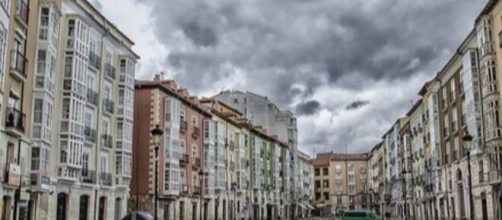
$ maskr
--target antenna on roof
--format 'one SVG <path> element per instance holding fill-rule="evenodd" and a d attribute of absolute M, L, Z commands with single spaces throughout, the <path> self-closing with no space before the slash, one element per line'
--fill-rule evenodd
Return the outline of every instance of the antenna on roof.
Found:
<path fill-rule="evenodd" d="M 163 71 L 160 72 L 161 78 L 161 80 L 164 80 L 165 72 Z"/>

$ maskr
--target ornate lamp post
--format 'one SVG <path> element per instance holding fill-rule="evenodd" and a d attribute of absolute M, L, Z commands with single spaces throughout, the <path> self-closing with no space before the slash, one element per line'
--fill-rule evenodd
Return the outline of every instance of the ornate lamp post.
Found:
<path fill-rule="evenodd" d="M 151 130 L 151 134 L 153 138 L 153 142 L 155 146 L 154 148 L 155 152 L 155 164 L 154 193 L 154 220 L 158 220 L 158 153 L 160 141 L 160 139 L 163 134 L 163 132 L 161 128 L 160 130 L 158 123 L 155 128 Z"/>
<path fill-rule="evenodd" d="M 467 129 L 462 139 L 465 143 L 468 148 L 467 156 L 468 164 L 468 172 L 469 178 L 468 180 L 469 188 L 470 214 L 470 219 L 475 219 L 474 206 L 473 196 L 472 189 L 472 183 L 471 164 L 471 156 L 475 156 L 480 153 L 479 149 L 476 147 L 474 150 L 471 144 L 473 138 L 469 133 Z"/>

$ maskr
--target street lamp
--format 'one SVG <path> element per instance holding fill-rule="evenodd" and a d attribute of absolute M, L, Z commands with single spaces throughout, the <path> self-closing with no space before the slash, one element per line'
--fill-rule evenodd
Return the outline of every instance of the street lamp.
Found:
<path fill-rule="evenodd" d="M 206 213 L 206 207 L 204 207 L 204 218 L 202 217 L 203 213 L 202 208 L 203 189 L 202 185 L 203 186 L 204 177 L 206 176 L 207 172 L 204 172 L 201 167 L 201 169 L 198 173 L 199 177 L 199 181 L 200 185 L 199 187 L 200 191 L 199 196 L 200 208 L 199 206 L 200 215 L 200 219 L 202 219 L 206 220 L 207 217 L 205 213 Z"/>
<path fill-rule="evenodd" d="M 473 139 L 473 138 L 469 133 L 467 129 L 466 129 L 465 133 L 462 139 L 469 148 L 467 152 L 468 166 L 468 173 L 469 177 L 468 181 L 469 187 L 470 213 L 470 217 L 471 219 L 475 219 L 474 208 L 473 196 L 472 191 L 472 184 L 471 165 L 471 156 L 474 155 L 474 156 L 478 154 L 480 150 L 476 149 L 472 149 L 472 147 L 471 143 Z"/>
<path fill-rule="evenodd" d="M 233 193 L 234 197 L 233 204 L 232 202 L 233 214 L 233 219 L 236 219 L 236 215 L 237 215 L 239 210 L 236 210 L 236 197 L 237 183 L 235 182 L 234 181 L 231 185 L 231 189 Z"/>
<path fill-rule="evenodd" d="M 160 129 L 158 124 L 157 124 L 154 129 L 151 130 L 151 134 L 153 138 L 153 142 L 155 146 L 154 148 L 155 152 L 155 169 L 154 196 L 154 220 L 158 220 L 158 153 L 160 141 L 160 139 L 163 134 L 163 133 L 162 129 Z"/>

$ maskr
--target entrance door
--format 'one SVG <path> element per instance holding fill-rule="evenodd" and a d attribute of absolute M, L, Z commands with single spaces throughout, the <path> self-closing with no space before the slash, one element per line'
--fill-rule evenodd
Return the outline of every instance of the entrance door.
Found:
<path fill-rule="evenodd" d="M 272 207 L 269 205 L 267 205 L 267 218 L 268 220 L 272 220 Z"/>
<path fill-rule="evenodd" d="M 481 198 L 482 212 L 482 219 L 484 220 L 488 220 L 487 206 L 486 195 L 484 192 L 481 194 Z"/>
<path fill-rule="evenodd" d="M 88 210 L 89 202 L 88 204 L 89 198 L 87 195 L 83 195 L 80 197 L 79 206 L 80 206 L 79 211 L 79 220 L 88 220 Z"/>
<path fill-rule="evenodd" d="M 11 211 L 10 213 L 11 207 L 11 198 L 8 196 L 4 196 L 3 199 L 2 216 L 1 220 L 9 220 L 11 215 Z"/>
<path fill-rule="evenodd" d="M 103 196 L 101 198 L 100 196 L 99 203 L 99 207 L 98 220 L 104 220 L 107 218 L 105 217 L 106 211 L 106 206 L 107 198 Z"/>
<path fill-rule="evenodd" d="M 59 220 L 64 220 L 68 219 L 66 217 L 67 210 L 66 212 L 67 206 L 67 195 L 64 193 L 59 193 L 57 199 L 57 206 L 56 219 Z"/>
<path fill-rule="evenodd" d="M 113 219 L 117 220 L 120 220 L 121 214 L 121 198 L 116 198 L 115 203 L 115 218 Z"/>

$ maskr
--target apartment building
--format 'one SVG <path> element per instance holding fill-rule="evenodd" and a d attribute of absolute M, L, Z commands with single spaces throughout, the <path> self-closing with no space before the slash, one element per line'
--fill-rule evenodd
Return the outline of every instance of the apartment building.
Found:
<path fill-rule="evenodd" d="M 33 29 L 30 20 L 29 8 L 35 7 L 33 2 L 19 1 L 0 1 L 0 7 L 4 10 L 0 10 L 0 133 L 0 153 L 1 185 L 0 196 L 2 197 L 0 214 L 3 219 L 17 218 L 28 213 L 30 209 L 30 196 L 26 191 L 29 185 L 29 156 L 31 141 L 30 135 L 32 117 L 29 113 L 32 106 L 32 85 L 33 78 L 30 70 L 34 67 L 33 62 L 28 62 L 27 57 L 32 57 L 34 52 L 33 47 Z"/>
<path fill-rule="evenodd" d="M 413 207 L 410 212 L 393 213 L 395 217 L 426 219 L 456 219 L 460 218 L 493 219 L 500 217 L 500 162 L 499 144 L 500 140 L 500 108 L 499 104 L 500 94 L 499 88 L 500 78 L 498 72 L 500 65 L 499 58 L 501 37 L 494 34 L 502 31 L 501 13 L 502 7 L 498 0 L 490 0 L 475 21 L 474 29 L 465 39 L 448 62 L 433 79 L 426 83 L 419 92 L 421 98 L 408 112 L 410 131 L 411 175 L 413 190 L 411 201 L 404 201 Z M 473 141 L 465 142 L 468 133 Z M 401 173 L 401 178 L 406 178 L 407 172 Z M 407 132 L 401 132 L 401 139 Z M 393 179 L 390 171 L 388 176 Z M 392 154 L 387 155 L 392 160 Z M 406 153 L 406 145 L 403 145 L 404 149 Z"/>
<path fill-rule="evenodd" d="M 398 180 L 400 184 L 401 188 L 401 195 L 397 203 L 397 212 L 400 213 L 400 216 L 409 216 L 410 211 L 412 207 L 408 206 L 411 204 L 411 196 L 412 192 L 411 188 L 414 184 L 412 183 L 411 174 L 411 139 L 411 135 L 410 118 L 406 117 L 400 122 L 404 124 L 400 129 L 399 133 L 398 154 L 399 174 Z"/>
<path fill-rule="evenodd" d="M 399 147 L 399 132 L 402 126 L 401 119 L 398 119 L 382 138 L 386 149 L 388 161 L 387 174 L 388 179 L 387 181 L 388 183 L 386 191 L 385 191 L 387 203 L 388 208 L 386 210 L 393 212 L 397 215 L 397 204 L 398 200 L 400 200 L 402 192 L 402 184 L 399 179 L 400 169 L 400 158 L 398 157 Z"/>
<path fill-rule="evenodd" d="M 384 208 L 385 201 L 383 201 L 382 196 L 385 191 L 386 182 L 385 178 L 386 162 L 386 156 L 385 147 L 383 147 L 383 142 L 380 142 L 372 148 L 368 161 L 368 175 L 367 175 L 369 187 L 369 200 L 370 208 L 374 209 L 377 213 L 382 214 L 384 213 L 383 206 Z"/>
<path fill-rule="evenodd" d="M 278 140 L 288 144 L 292 150 L 289 160 L 290 169 L 290 173 L 298 173 L 296 170 L 298 162 L 297 153 L 298 146 L 297 137 L 297 131 L 298 133 L 296 118 L 290 111 L 281 110 L 272 102 L 268 98 L 251 92 L 231 91 L 223 91 L 213 97 L 213 99 L 219 100 L 243 113 L 243 116 L 250 120 L 252 124 L 260 126 L 270 135 L 276 135 Z M 297 197 L 295 196 L 299 195 L 295 188 L 291 188 L 290 203 L 296 203 Z M 297 175 L 291 175 L 289 182 L 296 182 Z"/>
<path fill-rule="evenodd" d="M 315 156 L 311 161 L 314 168 L 314 190 L 315 194 L 314 199 L 314 204 L 317 208 L 322 210 L 322 212 L 330 212 L 332 202 L 331 199 L 332 192 L 331 194 L 330 182 L 334 179 L 334 175 L 330 175 L 330 159 L 331 153 L 320 153 Z"/>
<path fill-rule="evenodd" d="M 200 106 L 198 98 L 190 96 L 186 89 L 179 88 L 173 80 L 163 80 L 157 75 L 153 81 L 137 81 L 135 87 L 135 118 L 137 122 L 134 126 L 133 165 L 130 206 L 132 210 L 145 210 L 153 214 L 154 200 L 150 195 L 154 195 L 155 163 L 158 162 L 158 186 L 159 200 L 163 201 L 158 214 L 166 219 L 198 219 L 201 215 L 201 199 L 204 188 L 202 187 L 204 178 L 211 173 L 203 173 L 203 144 L 201 130 L 207 131 L 203 126 L 205 121 L 212 116 Z M 164 130 L 163 139 L 158 143 L 152 143 L 150 131 L 157 125 Z M 219 134 L 215 140 L 219 145 L 224 139 L 225 130 L 218 126 L 214 126 L 214 131 L 209 133 Z M 215 161 L 217 165 L 220 159 L 224 162 L 224 158 L 219 158 L 217 154 L 227 155 L 219 152 L 226 147 L 215 145 L 216 155 Z M 155 158 L 155 147 L 158 147 L 158 159 Z"/>
<path fill-rule="evenodd" d="M 310 212 L 315 208 L 311 204 L 314 198 L 314 169 L 310 161 L 312 158 L 308 155 L 300 151 L 298 151 L 299 164 L 299 168 L 296 170 L 299 170 L 299 177 L 297 178 L 299 185 L 296 185 L 296 187 L 299 187 L 298 203 L 301 208 L 300 212 L 302 217 L 310 217 Z"/>
<path fill-rule="evenodd" d="M 333 212 L 338 209 L 361 209 L 369 206 L 369 200 L 371 195 L 370 190 L 370 186 L 368 183 L 368 167 L 369 154 L 348 154 L 322 153 L 317 155 L 311 162 L 314 167 L 315 204 L 315 206 L 324 210 L 321 212 Z"/>
<path fill-rule="evenodd" d="M 3 219 L 31 218 L 44 219 L 85 219 L 93 217 L 100 219 L 119 218 L 125 214 L 129 193 L 132 120 L 132 95 L 136 61 L 139 57 L 131 50 L 133 42 L 85 0 L 62 0 L 36 1 L 17 0 L 0 2 L 3 9 L 0 13 L 0 93 L 1 123 L 0 143 L 7 152 L 0 152 L 0 167 L 7 170 L 2 183 L 2 207 L 1 214 Z M 117 104 L 110 100 L 118 100 Z"/>
<path fill-rule="evenodd" d="M 221 102 L 209 99 L 202 99 L 201 103 L 207 111 L 212 112 L 212 119 L 218 131 L 221 131 L 221 136 L 218 136 L 221 141 L 216 153 L 217 159 L 215 174 L 217 182 L 214 194 L 215 200 L 209 206 L 213 205 L 214 209 L 210 209 L 209 216 L 214 216 L 215 219 L 222 218 L 224 219 L 237 217 L 243 215 L 248 208 L 246 201 L 246 191 L 249 180 L 249 167 L 247 159 L 249 155 L 248 148 L 248 144 L 249 132 L 245 132 L 238 120 L 243 114 Z"/>

